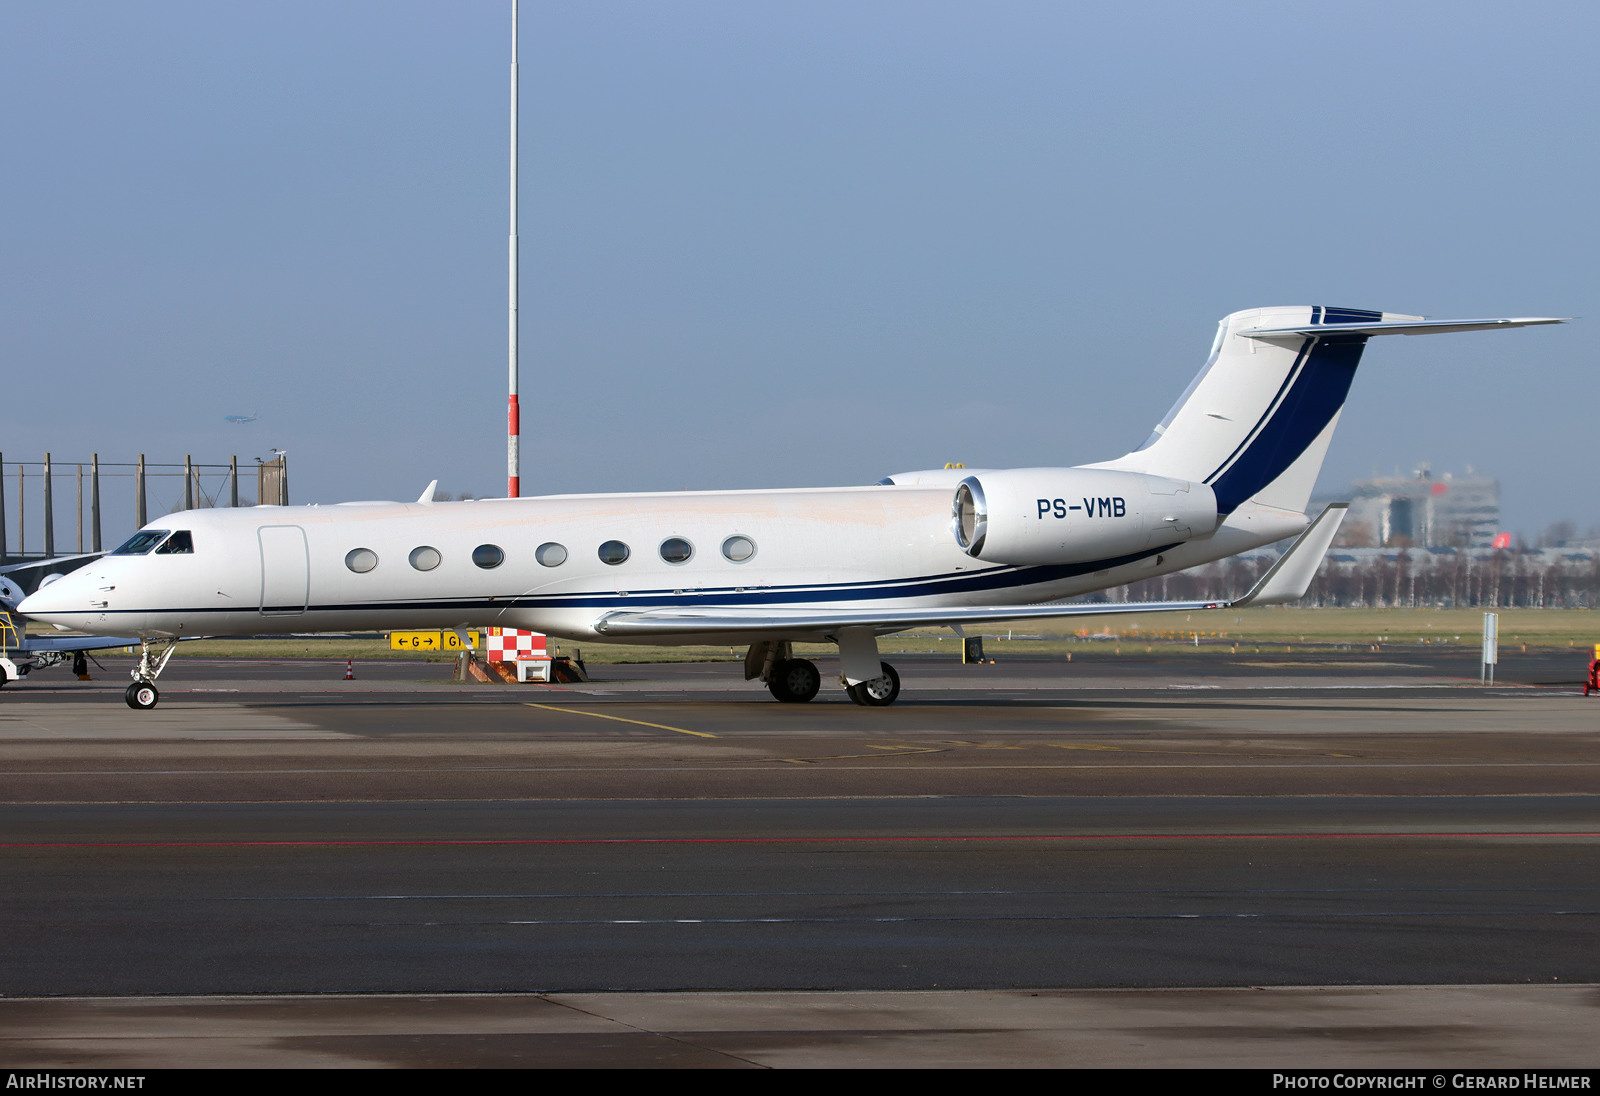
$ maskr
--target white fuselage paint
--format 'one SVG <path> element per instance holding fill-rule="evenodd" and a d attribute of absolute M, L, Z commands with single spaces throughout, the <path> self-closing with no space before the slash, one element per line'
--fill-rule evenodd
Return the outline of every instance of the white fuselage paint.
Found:
<path fill-rule="evenodd" d="M 188 511 L 150 522 L 147 529 L 191 529 L 193 554 L 108 555 L 53 583 L 29 610 L 55 624 L 144 638 L 406 628 L 518 627 L 574 639 L 605 641 L 594 626 L 606 613 L 664 607 L 805 605 L 820 609 L 1034 604 L 1091 592 L 1213 561 L 1296 534 L 1307 525 L 1302 514 L 1257 506 L 1240 507 L 1211 535 L 1131 562 L 1097 561 L 1068 568 L 996 566 L 974 559 L 959 548 L 951 530 L 951 489 L 942 485 L 783 490 L 559 496 L 438 503 L 376 503 Z M 749 642 L 761 636 L 659 635 L 627 641 L 657 643 Z M 660 558 L 659 545 L 676 536 L 694 545 L 693 558 L 675 565 Z M 731 536 L 748 537 L 757 551 L 742 563 L 725 558 L 720 547 Z M 600 562 L 597 548 L 610 539 L 627 543 L 632 555 L 618 566 Z M 566 546 L 566 562 L 551 568 L 536 562 L 535 549 L 548 541 Z M 486 544 L 501 548 L 504 562 L 487 569 L 473 564 L 473 549 Z M 344 561 L 358 547 L 377 553 L 377 566 L 355 574 Z M 441 562 L 429 571 L 416 570 L 408 559 L 418 547 L 436 548 Z M 771 638 L 819 638 L 828 633 L 784 630 Z"/>

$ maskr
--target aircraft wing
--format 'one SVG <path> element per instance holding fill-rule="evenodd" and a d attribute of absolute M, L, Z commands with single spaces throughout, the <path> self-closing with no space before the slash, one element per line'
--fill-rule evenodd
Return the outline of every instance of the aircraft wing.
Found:
<path fill-rule="evenodd" d="M 955 626 L 1003 621 L 1050 619 L 1067 617 L 1221 609 L 1292 602 L 1304 596 L 1348 509 L 1346 502 L 1329 505 L 1250 591 L 1241 598 L 1228 601 L 1093 603 L 928 608 L 820 609 L 815 606 L 744 608 L 665 609 L 613 612 L 601 618 L 594 627 L 602 635 L 619 638 L 676 634 L 770 633 L 788 631 L 796 633 L 829 633 L 848 628 L 869 628 L 881 635 L 919 626 Z"/>
<path fill-rule="evenodd" d="M 73 652 L 98 650 L 132 646 L 137 647 L 141 641 L 135 637 L 95 636 L 42 636 L 35 634 L 28 634 L 21 637 L 19 642 L 8 649 L 35 653 L 50 652 Z"/>
<path fill-rule="evenodd" d="M 0 566 L 0 574 L 14 574 L 47 571 L 53 568 L 63 568 L 66 572 L 106 555 L 103 551 L 64 556 L 60 556 Z"/>

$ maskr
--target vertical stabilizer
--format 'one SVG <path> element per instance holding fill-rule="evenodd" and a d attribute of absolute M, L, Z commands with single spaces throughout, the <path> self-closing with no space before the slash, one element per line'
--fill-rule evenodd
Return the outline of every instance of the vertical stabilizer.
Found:
<path fill-rule="evenodd" d="M 1559 317 L 1532 317 L 1443 320 L 1347 308 L 1300 306 L 1245 310 L 1224 318 L 1205 366 L 1141 448 L 1117 460 L 1094 466 L 1147 473 L 1208 484 L 1215 492 L 1219 514 L 1228 515 L 1245 506 L 1304 512 L 1368 337 L 1379 335 L 1419 335 L 1504 329 L 1564 323 Z"/>
<path fill-rule="evenodd" d="M 1228 514 L 1248 501 L 1289 511 L 1304 511 L 1368 337 L 1360 326 L 1421 319 L 1373 311 L 1315 306 L 1250 309 L 1230 314 L 1222 322 L 1206 365 L 1142 447 L 1108 466 L 1206 483 L 1216 492 L 1219 513 Z M 1283 333 L 1268 338 L 1256 333 L 1265 329 Z M 1333 328 L 1313 334 L 1302 333 L 1303 328 Z M 1357 330 L 1338 330 L 1341 324 Z"/>

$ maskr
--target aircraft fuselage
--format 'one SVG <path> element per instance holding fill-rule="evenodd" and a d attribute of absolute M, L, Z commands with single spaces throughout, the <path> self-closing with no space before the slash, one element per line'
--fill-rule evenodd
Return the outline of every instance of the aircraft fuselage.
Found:
<path fill-rule="evenodd" d="M 949 487 L 874 486 L 854 488 L 562 496 L 433 503 L 374 503 L 188 511 L 149 523 L 147 530 L 189 530 L 193 550 L 109 555 L 50 585 L 34 614 L 85 630 L 158 637 L 405 628 L 516 627 L 574 639 L 604 639 L 594 626 L 605 613 L 659 608 L 797 606 L 864 608 L 1030 604 L 1064 598 L 1212 561 L 1301 531 L 1303 515 L 1256 510 L 1236 515 L 1209 537 L 1157 551 L 1161 544 L 1105 559 L 1051 566 L 1005 566 L 982 562 L 962 550 L 952 532 Z M 719 642 L 720 636 L 648 637 L 638 642 Z M 1109 506 L 1094 520 L 1126 520 Z M 727 642 L 750 642 L 747 630 Z"/>

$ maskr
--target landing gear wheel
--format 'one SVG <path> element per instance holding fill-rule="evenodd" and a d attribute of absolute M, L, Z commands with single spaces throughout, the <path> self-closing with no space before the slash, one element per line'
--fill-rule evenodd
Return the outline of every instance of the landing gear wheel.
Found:
<path fill-rule="evenodd" d="M 155 707 L 159 699 L 159 693 L 155 685 L 147 682 L 135 682 L 129 686 L 125 693 L 126 702 L 132 708 L 140 710 L 147 710 Z"/>
<path fill-rule="evenodd" d="M 858 705 L 869 706 L 886 706 L 892 704 L 897 698 L 900 692 L 900 682 L 898 674 L 889 663 L 880 663 L 883 672 L 883 676 L 848 686 L 847 691 L 852 700 Z"/>
<path fill-rule="evenodd" d="M 769 690 L 778 701 L 795 703 L 811 701 L 820 689 L 821 677 L 817 667 L 808 659 L 788 659 L 780 661 L 774 666 L 768 684 Z"/>

